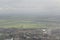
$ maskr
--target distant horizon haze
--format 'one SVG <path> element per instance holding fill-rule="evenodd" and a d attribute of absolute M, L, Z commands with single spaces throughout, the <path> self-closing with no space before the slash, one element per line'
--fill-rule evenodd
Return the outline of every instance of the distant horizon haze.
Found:
<path fill-rule="evenodd" d="M 34 15 L 32 14 L 36 15 L 34 14 L 41 15 L 60 15 L 60 0 L 0 0 L 0 15 L 3 14 L 29 14 Z"/>

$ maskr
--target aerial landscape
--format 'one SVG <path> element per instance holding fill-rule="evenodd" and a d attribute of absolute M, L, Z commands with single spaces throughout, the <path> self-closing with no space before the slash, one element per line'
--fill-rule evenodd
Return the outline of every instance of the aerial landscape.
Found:
<path fill-rule="evenodd" d="M 0 0 L 0 40 L 60 40 L 60 0 Z"/>
<path fill-rule="evenodd" d="M 3 40 L 59 40 L 60 38 L 60 30 L 59 32 L 60 28 L 60 18 L 59 17 L 60 15 L 56 15 L 44 14 L 46 15 L 42 14 L 1 14 L 0 17 L 0 39 Z"/>

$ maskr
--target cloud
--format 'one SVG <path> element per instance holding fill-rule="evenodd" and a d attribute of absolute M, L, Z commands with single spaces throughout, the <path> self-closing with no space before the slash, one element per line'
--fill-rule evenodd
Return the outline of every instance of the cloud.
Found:
<path fill-rule="evenodd" d="M 17 11 L 21 12 L 19 11 L 30 12 L 56 12 L 60 11 L 60 0 L 0 0 L 0 11 L 7 11 L 7 10 L 11 12 L 12 10 L 17 12 Z"/>

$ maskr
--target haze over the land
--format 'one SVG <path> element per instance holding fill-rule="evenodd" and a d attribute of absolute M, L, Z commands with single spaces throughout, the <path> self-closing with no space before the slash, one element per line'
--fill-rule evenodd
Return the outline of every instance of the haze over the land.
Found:
<path fill-rule="evenodd" d="M 4 27 L 2 28 L 6 27 L 10 28 L 11 27 L 16 27 L 20 28 L 22 25 L 25 29 L 25 27 L 30 27 L 30 26 L 34 28 L 37 27 L 60 27 L 60 0 L 0 0 L 0 27 Z"/>
<path fill-rule="evenodd" d="M 23 14 L 21 13 L 26 14 L 24 13 L 31 14 L 44 14 L 42 15 L 46 14 L 50 14 L 53 15 L 51 14 L 56 15 L 60 15 L 60 0 L 0 0 L 0 14 Z"/>

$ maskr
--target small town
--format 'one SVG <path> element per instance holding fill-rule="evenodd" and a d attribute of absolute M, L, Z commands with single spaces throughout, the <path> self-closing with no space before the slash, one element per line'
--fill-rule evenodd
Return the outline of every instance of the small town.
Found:
<path fill-rule="evenodd" d="M 53 31 L 51 31 L 51 33 L 49 31 L 47 31 L 48 29 L 45 28 L 36 28 L 36 29 L 14 29 L 13 27 L 12 29 L 5 29 L 5 28 L 2 28 L 0 29 L 0 38 L 1 40 L 60 40 L 60 37 L 59 36 L 60 33 L 59 34 L 57 34 L 59 32 L 60 29 L 58 30 L 57 28 L 56 31 L 53 30 Z M 55 33 L 56 32 L 56 33 Z"/>

